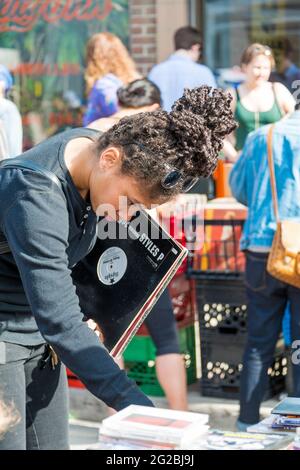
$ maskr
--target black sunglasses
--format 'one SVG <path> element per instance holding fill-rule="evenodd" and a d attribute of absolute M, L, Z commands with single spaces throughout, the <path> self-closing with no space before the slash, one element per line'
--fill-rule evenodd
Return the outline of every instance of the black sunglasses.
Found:
<path fill-rule="evenodd" d="M 169 189 L 173 188 L 183 179 L 182 174 L 179 170 L 175 169 L 172 169 L 161 181 L 161 186 L 165 189 Z M 198 181 L 198 177 L 185 177 L 182 183 L 182 191 L 185 192 L 189 191 L 197 182 Z"/>

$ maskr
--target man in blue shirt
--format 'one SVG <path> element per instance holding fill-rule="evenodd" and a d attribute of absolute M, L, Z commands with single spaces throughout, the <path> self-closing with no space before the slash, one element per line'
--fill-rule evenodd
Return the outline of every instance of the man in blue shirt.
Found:
<path fill-rule="evenodd" d="M 269 126 L 265 126 L 248 135 L 242 154 L 230 174 L 230 183 L 233 195 L 240 202 L 248 206 L 248 217 L 244 227 L 241 245 L 246 255 L 246 266 L 245 279 L 248 301 L 248 339 L 244 355 L 241 379 L 239 429 L 243 430 L 260 420 L 259 409 L 266 390 L 268 377 L 267 372 L 273 361 L 275 347 L 282 328 L 282 320 L 288 301 L 290 305 L 291 319 L 291 333 L 292 347 L 296 347 L 300 334 L 300 289 L 287 284 L 276 279 L 267 272 L 266 265 L 276 228 L 276 223 L 273 206 L 267 152 L 267 138 Z M 272 148 L 275 172 L 280 220 L 289 219 L 300 220 L 300 108 L 298 103 L 297 110 L 288 117 L 274 125 Z M 300 363 L 293 362 L 293 395 L 300 398 Z"/>
<path fill-rule="evenodd" d="M 165 61 L 153 67 L 148 78 L 154 82 L 159 87 L 162 96 L 163 108 L 169 112 L 173 104 L 182 94 L 185 88 L 192 88 L 204 85 L 215 87 L 217 86 L 214 76 L 208 67 L 197 63 L 200 57 L 202 42 L 201 34 L 198 30 L 190 26 L 186 26 L 179 29 L 175 32 L 174 39 L 176 51 Z"/>
<path fill-rule="evenodd" d="M 279 82 L 286 86 L 292 94 L 296 91 L 293 85 L 295 81 L 300 80 L 300 69 L 293 61 L 294 49 L 292 44 L 288 38 L 284 38 L 282 46 L 282 57 L 279 57 L 278 65 L 277 70 L 273 71 L 270 77 L 270 81 L 275 82 Z"/>

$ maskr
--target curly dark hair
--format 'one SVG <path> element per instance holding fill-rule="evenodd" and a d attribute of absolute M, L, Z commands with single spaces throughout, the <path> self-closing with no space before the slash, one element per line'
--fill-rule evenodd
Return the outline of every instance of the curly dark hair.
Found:
<path fill-rule="evenodd" d="M 127 175 L 131 175 L 142 182 L 143 186 L 152 198 L 159 197 L 170 197 L 182 191 L 182 181 L 188 177 L 208 177 L 214 170 L 217 164 L 219 153 L 222 148 L 224 138 L 237 127 L 230 106 L 231 96 L 227 93 L 220 89 L 213 89 L 207 86 L 202 86 L 194 89 L 185 89 L 183 96 L 174 103 L 170 113 L 161 110 L 133 115 L 122 119 L 100 137 L 97 143 L 97 150 L 100 154 L 104 149 L 111 145 L 121 147 L 123 154 L 122 172 Z M 173 169 L 179 170 L 182 174 L 182 178 L 175 187 L 168 189 L 162 188 L 161 179 Z"/>
<path fill-rule="evenodd" d="M 151 105 L 156 103 L 161 105 L 161 94 L 159 88 L 151 81 L 145 78 L 141 78 L 131 82 L 129 84 L 122 87 L 117 90 L 117 93 L 119 104 L 124 107 L 128 107 L 137 108 Z"/>

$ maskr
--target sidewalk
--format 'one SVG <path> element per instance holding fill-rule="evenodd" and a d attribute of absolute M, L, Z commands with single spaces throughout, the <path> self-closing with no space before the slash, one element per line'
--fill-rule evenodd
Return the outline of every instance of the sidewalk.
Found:
<path fill-rule="evenodd" d="M 88 445 L 97 442 L 98 430 L 102 420 L 107 416 L 107 407 L 99 400 L 98 400 L 86 390 L 80 389 L 70 389 L 70 422 L 71 444 L 72 449 L 84 449 Z M 214 428 L 230 430 L 234 430 L 239 407 L 237 400 L 204 397 L 200 395 L 198 384 L 194 384 L 188 387 L 188 391 L 189 411 L 209 414 L 210 418 L 209 425 Z M 271 409 L 279 402 L 279 397 L 263 402 L 261 409 L 262 418 L 269 416 Z M 150 397 L 157 407 L 167 407 L 167 403 L 165 397 Z"/>

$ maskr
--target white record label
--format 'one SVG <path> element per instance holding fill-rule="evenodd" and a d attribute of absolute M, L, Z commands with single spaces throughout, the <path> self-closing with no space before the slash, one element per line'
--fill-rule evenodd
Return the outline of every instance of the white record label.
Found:
<path fill-rule="evenodd" d="M 97 267 L 97 271 L 98 277 L 101 282 L 106 285 L 113 285 L 120 281 L 124 275 L 126 271 L 127 267 L 127 257 L 125 253 L 121 248 L 117 247 L 112 247 L 103 252 L 103 253 L 99 259 Z"/>

